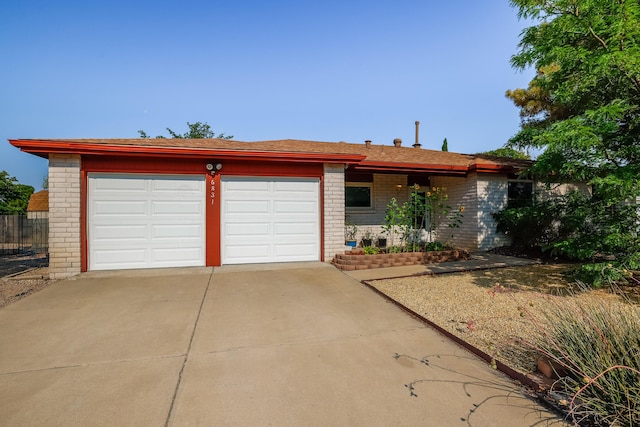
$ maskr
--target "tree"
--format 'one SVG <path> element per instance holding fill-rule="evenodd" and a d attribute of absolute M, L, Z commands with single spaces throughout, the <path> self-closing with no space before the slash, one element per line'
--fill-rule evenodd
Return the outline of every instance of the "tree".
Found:
<path fill-rule="evenodd" d="M 30 196 L 34 192 L 34 188 L 31 186 L 19 184 L 16 178 L 11 176 L 5 171 L 0 171 L 0 214 L 7 215 L 20 214 L 26 212 Z"/>
<path fill-rule="evenodd" d="M 506 147 L 496 149 L 483 152 L 477 153 L 477 155 L 484 155 L 491 156 L 502 157 L 520 160 L 529 160 L 531 159 L 530 155 L 526 153 L 512 148 Z"/>
<path fill-rule="evenodd" d="M 223 133 L 216 135 L 214 131 L 211 128 L 209 124 L 200 122 L 191 123 L 187 122 L 189 130 L 183 134 L 176 133 L 171 128 L 166 128 L 172 138 L 183 139 L 232 139 L 233 135 L 228 136 Z M 144 130 L 137 130 L 141 138 L 151 138 Z M 159 135 L 154 138 L 163 139 L 167 137 Z"/>
<path fill-rule="evenodd" d="M 510 0 L 520 16 L 538 23 L 522 31 L 518 53 L 511 58 L 512 67 L 522 70 L 532 66 L 539 71 L 527 88 L 508 91 L 506 95 L 520 108 L 522 128 L 509 142 L 509 147 L 519 149 L 537 148 L 543 151 L 529 172 L 538 179 L 557 182 L 579 181 L 591 184 L 594 195 L 590 200 L 584 200 L 577 211 L 588 224 L 588 232 L 576 222 L 574 230 L 566 230 L 565 238 L 550 245 L 554 250 L 585 261 L 596 262 L 602 255 L 624 269 L 640 269 L 640 245 L 637 226 L 628 228 L 623 236 L 614 237 L 610 232 L 612 226 L 619 230 L 622 224 L 611 224 L 621 217 L 616 213 L 624 209 L 638 220 L 638 209 L 625 209 L 640 196 L 640 3 L 636 0 Z M 572 198 L 570 203 L 575 204 L 578 198 Z M 565 218 L 564 227 L 572 218 Z"/>
<path fill-rule="evenodd" d="M 444 138 L 443 143 L 441 149 L 441 151 L 446 152 L 448 152 L 448 143 L 447 138 Z"/>

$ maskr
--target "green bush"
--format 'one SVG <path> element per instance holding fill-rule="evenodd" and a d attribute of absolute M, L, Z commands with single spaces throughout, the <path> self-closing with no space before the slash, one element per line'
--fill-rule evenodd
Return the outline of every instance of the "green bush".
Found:
<path fill-rule="evenodd" d="M 597 287 L 610 282 L 629 282 L 640 283 L 634 278 L 632 272 L 640 268 L 640 239 L 638 235 L 638 207 L 634 204 L 623 202 L 612 204 L 595 193 L 592 197 L 576 191 L 555 199 L 544 201 L 537 201 L 528 206 L 508 206 L 504 210 L 494 214 L 497 224 L 497 231 L 502 232 L 511 237 L 514 247 L 527 250 L 542 251 L 554 256 L 561 256 L 581 263 L 574 273 L 576 278 Z"/>
<path fill-rule="evenodd" d="M 560 367 L 564 374 L 554 385 L 552 391 L 567 408 L 574 422 L 610 426 L 640 426 L 640 307 L 632 305 L 612 305 L 600 300 L 596 302 L 551 305 L 546 308 L 544 315 L 548 326 L 540 327 L 540 351 Z"/>

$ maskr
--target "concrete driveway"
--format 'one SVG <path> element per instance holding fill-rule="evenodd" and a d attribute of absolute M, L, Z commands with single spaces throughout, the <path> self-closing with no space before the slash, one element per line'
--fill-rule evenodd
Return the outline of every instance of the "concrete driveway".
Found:
<path fill-rule="evenodd" d="M 346 275 L 323 263 L 249 267 L 199 268 L 110 273 L 88 273 L 77 279 L 59 282 L 0 311 L 0 424 L 8 426 L 68 425 L 89 426 L 233 426 L 237 425 L 276 426 L 296 425 L 437 426 L 531 426 L 560 424 L 555 417 L 521 394 L 519 388 L 502 375 Z"/>

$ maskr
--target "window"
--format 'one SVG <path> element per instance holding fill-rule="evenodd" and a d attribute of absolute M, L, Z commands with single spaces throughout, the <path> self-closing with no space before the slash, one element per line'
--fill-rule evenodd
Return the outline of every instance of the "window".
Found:
<path fill-rule="evenodd" d="M 533 200 L 533 183 L 530 181 L 508 181 L 508 205 L 511 207 L 517 207 L 528 206 L 532 204 Z"/>
<path fill-rule="evenodd" d="M 372 183 L 347 183 L 345 189 L 345 208 L 372 208 Z"/>

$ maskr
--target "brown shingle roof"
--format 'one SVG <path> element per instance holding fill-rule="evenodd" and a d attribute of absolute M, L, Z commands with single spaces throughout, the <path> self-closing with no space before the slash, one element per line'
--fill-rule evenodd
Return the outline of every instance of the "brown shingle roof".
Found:
<path fill-rule="evenodd" d="M 409 147 L 400 147 L 371 144 L 370 145 L 341 142 L 326 142 L 289 139 L 251 142 L 246 142 L 221 139 L 137 139 L 59 139 L 37 140 L 38 143 L 62 143 L 69 144 L 71 153 L 73 146 L 119 147 L 125 150 L 140 147 L 148 148 L 201 150 L 215 154 L 215 150 L 230 150 L 242 152 L 298 153 L 360 155 L 367 157 L 359 164 L 363 167 L 383 164 L 387 166 L 394 165 L 398 168 L 411 165 L 413 169 L 424 167 L 446 170 L 447 168 L 472 169 L 482 165 L 485 169 L 520 168 L 531 162 L 494 157 L 447 152 Z M 18 140 L 10 141 L 19 147 L 21 142 L 36 142 L 36 140 Z"/>
<path fill-rule="evenodd" d="M 48 190 L 42 190 L 32 194 L 30 197 L 27 209 L 28 212 L 49 211 L 49 195 Z"/>

